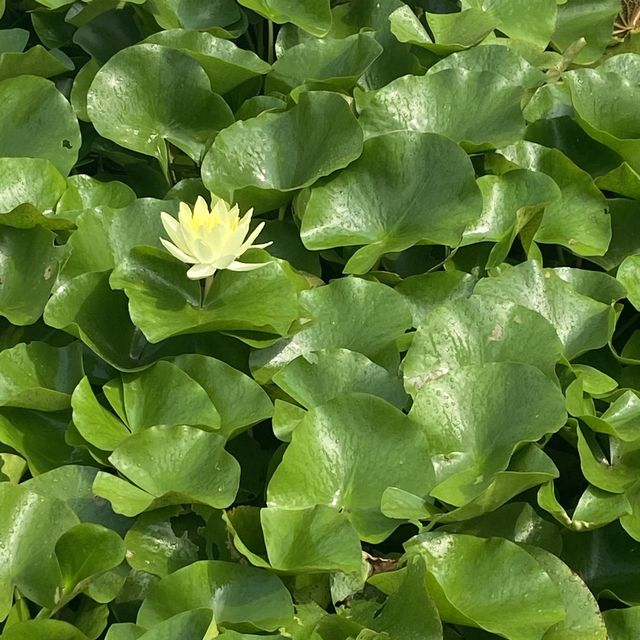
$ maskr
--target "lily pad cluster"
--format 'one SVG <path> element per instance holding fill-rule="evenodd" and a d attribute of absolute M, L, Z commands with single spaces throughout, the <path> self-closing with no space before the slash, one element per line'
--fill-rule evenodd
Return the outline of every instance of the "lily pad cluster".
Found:
<path fill-rule="evenodd" d="M 638 640 L 640 632 L 640 46 L 631 2 L 566 0 L 0 0 L 0 637 L 4 640 L 486 640 Z M 202 198 L 225 211 L 235 204 L 262 243 L 242 256 L 250 271 L 229 270 L 243 239 L 206 283 L 187 277 L 188 266 L 167 250 L 166 226 Z"/>

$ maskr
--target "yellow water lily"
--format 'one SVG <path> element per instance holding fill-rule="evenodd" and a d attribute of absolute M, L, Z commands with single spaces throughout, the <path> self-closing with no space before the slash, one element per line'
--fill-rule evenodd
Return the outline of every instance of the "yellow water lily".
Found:
<path fill-rule="evenodd" d="M 199 195 L 192 210 L 187 203 L 180 202 L 178 220 L 165 212 L 161 212 L 162 223 L 172 243 L 160 237 L 163 245 L 172 255 L 183 262 L 194 265 L 186 273 L 191 280 L 210 278 L 217 270 L 250 271 L 264 266 L 268 263 L 246 263 L 236 260 L 250 248 L 265 248 L 273 243 L 253 244 L 266 224 L 262 221 L 247 237 L 253 209 L 250 209 L 241 219 L 238 205 L 231 206 L 221 199 L 214 199 L 210 210 L 204 198 Z"/>

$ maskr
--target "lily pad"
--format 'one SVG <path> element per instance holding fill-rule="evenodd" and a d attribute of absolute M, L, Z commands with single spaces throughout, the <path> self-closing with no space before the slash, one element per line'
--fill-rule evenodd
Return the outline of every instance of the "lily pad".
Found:
<path fill-rule="evenodd" d="M 183 29 L 172 29 L 161 31 L 148 37 L 144 42 L 166 46 L 185 52 L 198 61 L 209 77 L 212 91 L 221 94 L 225 94 L 248 80 L 267 74 L 271 70 L 271 66 L 251 51 L 240 48 L 232 42 L 205 32 Z"/>
<path fill-rule="evenodd" d="M 217 430 L 220 426 L 220 416 L 209 395 L 201 385 L 176 365 L 166 361 L 160 361 L 140 373 L 126 374 L 123 379 L 123 397 L 128 425 L 134 433 L 158 425 L 176 426 L 181 425 L 197 425 L 208 431 Z"/>
<path fill-rule="evenodd" d="M 407 402 L 407 396 L 403 389 L 401 380 L 382 367 L 376 364 L 360 353 L 344 349 L 328 349 L 305 354 L 295 359 L 274 375 L 273 382 L 299 403 L 308 409 L 321 405 L 344 393 L 366 393 L 380 397 L 399 408 L 403 408 Z"/>
<path fill-rule="evenodd" d="M 583 65 L 593 63 L 601 57 L 602 53 L 611 40 L 614 20 L 621 9 L 620 3 L 615 0 L 604 0 L 596 4 L 583 0 L 568 0 L 558 5 L 558 10 L 556 26 L 551 42 L 561 51 L 567 51 L 579 38 L 585 38 L 586 46 L 578 52 L 574 59 L 575 63 Z"/>
<path fill-rule="evenodd" d="M 22 229 L 0 226 L 0 314 L 4 316 L 12 323 L 20 326 L 33 324 L 39 319 L 49 298 L 62 257 L 62 250 L 54 245 L 55 234 L 40 226 L 27 229 Z"/>
<path fill-rule="evenodd" d="M 502 149 L 498 152 L 513 165 L 546 174 L 555 181 L 561 192 L 561 197 L 546 206 L 542 219 L 534 237 L 536 242 L 561 245 L 580 255 L 603 255 L 607 250 L 611 237 L 611 224 L 606 211 L 606 200 L 589 175 L 580 169 L 558 149 L 550 149 L 534 143 L 524 141 Z"/>
<path fill-rule="evenodd" d="M 64 175 L 68 174 L 77 160 L 81 141 L 79 125 L 71 106 L 53 83 L 43 78 L 27 75 L 0 81 L 0 97 L 3 107 L 0 117 L 0 156 L 40 158 L 48 160 Z"/>
<path fill-rule="evenodd" d="M 400 411 L 379 398 L 363 394 L 351 394 L 341 396 L 310 411 L 292 433 L 291 441 L 268 486 L 267 499 L 268 506 L 289 509 L 299 509 L 321 504 L 345 510 L 361 538 L 370 542 L 381 542 L 400 524 L 383 515 L 380 510 L 380 501 L 385 488 L 394 486 L 419 495 L 428 494 L 433 485 L 433 474 L 428 462 L 430 452 L 425 432 Z"/>
<path fill-rule="evenodd" d="M 379 57 L 383 50 L 373 34 L 365 32 L 339 39 L 326 38 L 309 40 L 288 49 L 275 62 L 266 82 L 266 90 L 280 90 L 283 94 L 305 83 L 312 86 L 321 85 L 345 91 L 349 91 L 375 60 Z"/>
<path fill-rule="evenodd" d="M 627 290 L 627 297 L 636 309 L 640 309 L 640 254 L 626 257 L 618 268 L 617 274 L 617 278 Z"/>
<path fill-rule="evenodd" d="M 301 196 L 298 210 L 302 218 L 301 237 L 307 248 L 317 250 L 341 246 L 364 245 L 347 262 L 344 272 L 360 274 L 369 271 L 384 254 L 401 251 L 419 243 L 455 246 L 459 243 L 465 227 L 481 216 L 481 195 L 475 183 L 473 168 L 466 154 L 455 144 L 439 135 L 406 131 L 386 134 L 367 141 L 361 158 L 333 179 Z M 406 172 L 407 162 L 417 169 L 409 176 Z"/>
<path fill-rule="evenodd" d="M 168 170 L 167 142 L 173 144 L 199 163 L 205 151 L 205 145 L 214 132 L 230 125 L 234 120 L 229 108 L 219 95 L 212 93 L 208 77 L 198 62 L 185 53 L 156 44 L 143 44 L 126 48 L 118 52 L 97 72 L 87 96 L 87 112 L 99 134 L 125 147 L 157 158 L 164 172 Z M 191 100 L 184 102 L 182 89 L 187 85 Z"/>
<path fill-rule="evenodd" d="M 323 505 L 318 505 L 305 509 L 287 509 L 269 508 L 261 510 L 260 515 L 269 562 L 277 570 L 298 573 L 311 573 L 335 571 L 346 573 L 356 573 L 360 571 L 362 559 L 359 537 L 345 513 L 340 513 L 336 508 Z"/>
<path fill-rule="evenodd" d="M 235 459 L 224 450 L 224 439 L 216 434 L 187 426 L 151 427 L 131 436 L 115 449 L 109 458 L 114 467 L 150 497 L 149 504 L 155 499 L 160 499 L 166 504 L 181 504 L 186 501 L 209 505 L 215 508 L 225 508 L 233 502 L 238 488 L 240 468 Z M 109 486 L 103 492 L 101 482 L 105 474 L 101 472 L 94 483 L 94 492 L 111 501 L 112 493 Z M 136 515 L 142 511 L 137 504 L 123 505 L 114 506 L 115 510 L 126 515 Z"/>
<path fill-rule="evenodd" d="M 557 432 L 566 422 L 564 399 L 559 389 L 538 369 L 530 365 L 511 362 L 494 362 L 452 369 L 445 375 L 424 384 L 416 396 L 410 417 L 423 427 L 435 472 L 436 484 L 430 495 L 455 506 L 463 506 L 478 496 L 492 481 L 496 473 L 506 470 L 513 452 L 524 442 L 535 442 L 547 434 Z"/>
<path fill-rule="evenodd" d="M 220 417 L 220 426 L 217 432 L 227 438 L 231 438 L 253 425 L 270 417 L 273 411 L 273 406 L 267 395 L 253 379 L 224 362 L 208 356 L 193 354 L 184 354 L 171 359 L 171 362 L 204 388 Z"/>
<path fill-rule="evenodd" d="M 424 323 L 417 331 L 403 363 L 406 388 L 415 396 L 422 386 L 454 369 L 468 365 L 489 362 L 519 362 L 533 365 L 551 379 L 555 379 L 555 366 L 561 356 L 562 346 L 552 325 L 537 313 L 516 304 L 483 296 L 474 296 L 470 298 L 451 302 L 440 306 L 425 317 Z"/>
<path fill-rule="evenodd" d="M 257 630 L 273 631 L 290 622 L 294 612 L 290 594 L 277 576 L 249 566 L 219 561 L 200 561 L 179 570 L 162 579 L 152 590 L 140 608 L 137 621 L 139 625 L 149 628 L 175 615 L 201 607 L 213 610 L 216 623 L 231 628 L 241 625 Z"/>
<path fill-rule="evenodd" d="M 5 620 L 11 607 L 15 587 L 30 600 L 42 606 L 53 608 L 56 604 L 55 595 L 61 581 L 60 569 L 54 555 L 54 547 L 59 536 L 79 522 L 72 510 L 61 501 L 40 496 L 21 487 L 4 482 L 0 484 L 0 558 L 0 620 Z"/>
<path fill-rule="evenodd" d="M 255 250 L 246 256 L 254 262 L 271 262 L 263 268 L 245 272 L 221 271 L 216 277 L 207 297 L 203 303 L 200 283 L 186 278 L 186 266 L 164 251 L 149 247 L 137 247 L 118 265 L 110 279 L 110 284 L 115 288 L 124 290 L 129 300 L 129 310 L 132 320 L 150 342 L 156 343 L 172 336 L 183 334 L 227 330 L 258 332 L 275 335 L 285 335 L 298 315 L 298 289 L 308 285 L 284 262 L 270 259 L 266 252 Z"/>
<path fill-rule="evenodd" d="M 46 411 L 58 411 L 70 407 L 71 393 L 83 375 L 81 345 L 76 342 L 61 348 L 56 348 L 42 342 L 33 342 L 28 344 L 21 343 L 15 347 L 0 352 L 0 369 L 4 372 L 0 381 L 0 406 L 11 406 Z"/>
<path fill-rule="evenodd" d="M 564 355 L 571 360 L 580 354 L 592 349 L 596 349 L 606 344 L 610 333 L 610 322 L 612 310 L 610 306 L 582 293 L 564 279 L 562 270 L 544 269 L 537 262 L 531 261 L 503 270 L 495 278 L 485 278 L 479 282 L 474 291 L 477 295 L 488 295 L 515 302 L 538 312 L 552 324 L 564 346 Z M 593 272 L 584 272 L 583 275 L 590 281 L 594 291 L 604 286 L 609 275 Z"/>
<path fill-rule="evenodd" d="M 261 384 L 269 381 L 274 373 L 299 356 L 324 349 L 344 348 L 361 353 L 376 363 L 411 324 L 411 316 L 401 296 L 385 285 L 356 278 L 343 278 L 325 286 L 300 292 L 300 301 L 303 311 L 303 317 L 310 318 L 295 335 L 270 347 L 251 353 L 251 368 L 255 379 Z"/>
<path fill-rule="evenodd" d="M 290 22 L 316 36 L 321 37 L 325 35 L 331 27 L 332 20 L 330 4 L 329 0 L 239 0 L 240 4 L 279 24 Z"/>
<path fill-rule="evenodd" d="M 437 133 L 446 136 L 472 150 L 501 147 L 521 139 L 524 132 L 524 120 L 520 106 L 523 88 L 490 71 L 478 71 L 463 69 L 445 69 L 439 72 L 422 76 L 406 76 L 398 79 L 374 93 L 358 94 L 357 103 L 361 123 L 367 138 L 397 131 L 413 131 Z"/>
<path fill-rule="evenodd" d="M 548 45 L 555 28 L 557 6 L 555 0 L 501 0 L 466 0 L 467 5 L 483 10 L 495 20 L 495 24 L 499 31 L 516 40 L 529 42 L 541 50 L 545 49 Z"/>
<path fill-rule="evenodd" d="M 362 151 L 362 131 L 344 98 L 337 94 L 326 92 L 306 92 L 300 95 L 299 103 L 287 111 L 280 113 L 265 112 L 255 118 L 235 123 L 217 136 L 203 163 L 202 176 L 205 186 L 213 193 L 229 202 L 239 202 L 243 208 L 253 207 L 258 212 L 277 208 L 290 200 L 294 192 L 312 184 L 318 179 L 346 166 L 359 157 Z M 316 123 L 311 131 L 308 127 L 309 122 Z"/>
<path fill-rule="evenodd" d="M 405 544 L 409 556 L 420 555 L 427 561 L 428 585 L 443 620 L 486 630 L 512 640 L 540 640 L 548 629 L 563 620 L 566 614 L 559 590 L 545 570 L 532 556 L 512 542 L 498 538 L 483 539 L 461 534 L 423 533 Z M 470 591 L 468 586 L 471 579 L 484 586 L 481 590 Z"/>

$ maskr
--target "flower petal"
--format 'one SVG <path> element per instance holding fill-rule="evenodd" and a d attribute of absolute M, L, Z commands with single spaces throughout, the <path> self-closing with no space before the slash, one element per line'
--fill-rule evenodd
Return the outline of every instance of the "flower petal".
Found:
<path fill-rule="evenodd" d="M 161 212 L 161 220 L 165 230 L 174 244 L 179 248 L 180 248 L 184 251 L 188 251 L 188 248 L 183 235 L 182 230 L 178 221 L 166 212 Z"/>
<path fill-rule="evenodd" d="M 194 280 L 199 280 L 211 276 L 215 273 L 216 269 L 215 267 L 209 264 L 196 264 L 187 271 L 187 278 Z"/>
<path fill-rule="evenodd" d="M 202 196 L 198 196 L 195 203 L 193 210 L 193 221 L 196 226 L 206 225 L 209 215 L 209 208 L 205 200 Z"/>
<path fill-rule="evenodd" d="M 258 225 L 240 247 L 239 255 L 243 254 L 252 244 L 257 238 L 265 226 L 265 222 L 263 221 Z"/>
<path fill-rule="evenodd" d="M 252 245 L 248 248 L 253 249 L 263 249 L 268 247 L 272 245 L 274 241 L 269 241 L 269 242 L 258 244 Z"/>
<path fill-rule="evenodd" d="M 190 227 L 192 222 L 192 213 L 190 208 L 187 203 L 181 202 L 179 206 L 179 220 L 180 224 L 183 228 Z"/>
<path fill-rule="evenodd" d="M 245 263 L 234 261 L 226 268 L 233 271 L 248 271 L 257 269 L 265 266 L 271 263 L 268 262 L 262 263 Z"/>
<path fill-rule="evenodd" d="M 180 249 L 173 244 L 163 238 L 159 238 L 164 247 L 175 257 L 179 260 L 188 264 L 193 264 L 198 261 Z"/>

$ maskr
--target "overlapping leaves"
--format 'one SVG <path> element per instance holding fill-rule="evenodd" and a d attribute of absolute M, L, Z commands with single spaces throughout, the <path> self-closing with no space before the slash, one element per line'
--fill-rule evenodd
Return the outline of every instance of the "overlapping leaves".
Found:
<path fill-rule="evenodd" d="M 296 640 L 606 640 L 638 637 L 640 513 L 640 239 L 640 133 L 637 107 L 640 58 L 632 2 L 605 1 L 503 0 L 295 0 L 162 0 L 80 3 L 38 0 L 27 6 L 0 0 L 0 483 L 0 635 L 9 640 L 130 640 L 292 638 Z M 268 248 L 245 256 L 261 268 L 245 272 L 220 271 L 206 284 L 186 278 L 187 267 L 165 251 L 161 211 L 177 217 L 180 200 L 192 204 L 199 195 L 253 209 Z"/>

